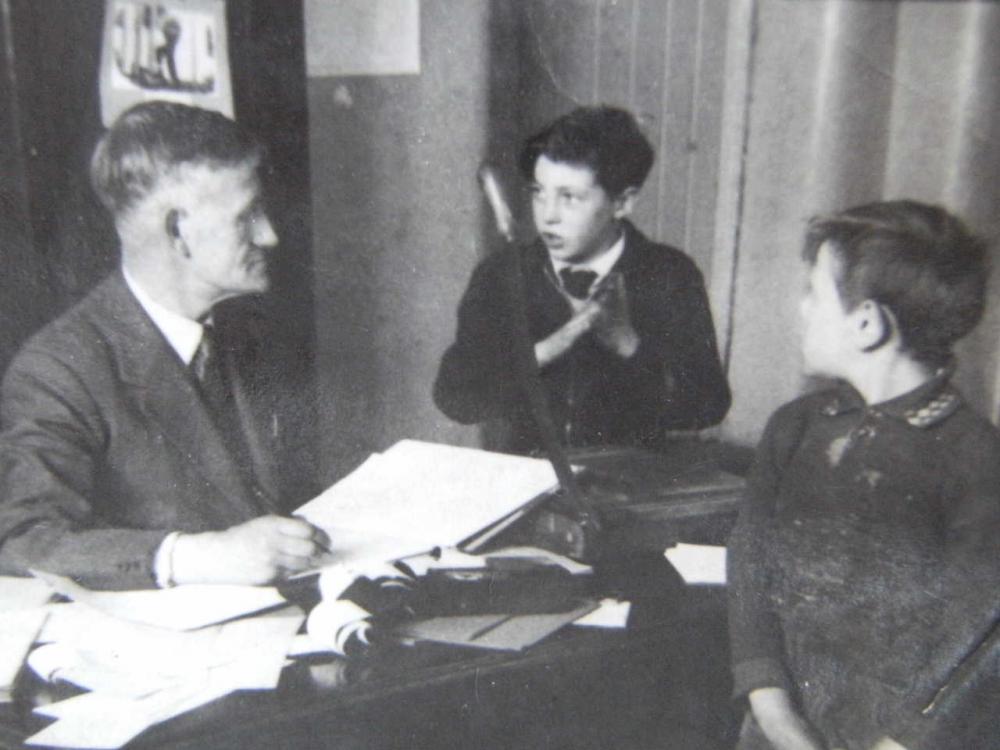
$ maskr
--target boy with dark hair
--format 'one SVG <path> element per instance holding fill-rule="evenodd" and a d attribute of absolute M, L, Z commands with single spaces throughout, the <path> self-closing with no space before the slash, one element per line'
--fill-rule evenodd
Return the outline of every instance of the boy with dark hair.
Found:
<path fill-rule="evenodd" d="M 870 750 L 874 748 L 1000 748 L 992 714 L 981 710 L 996 700 L 996 677 L 957 680 L 956 676 L 997 623 L 1000 599 L 1000 433 L 970 409 L 951 383 L 951 347 L 982 317 L 987 273 L 985 247 L 954 217 L 942 209 L 906 200 L 863 205 L 811 223 L 803 252 L 812 269 L 803 303 L 805 367 L 809 373 L 840 379 L 840 386 L 799 398 L 778 410 L 767 425 L 749 481 L 750 495 L 730 542 L 730 621 L 735 694 L 749 696 L 750 709 L 739 748 Z M 934 700 L 948 686 L 947 706 Z"/>
<path fill-rule="evenodd" d="M 553 161 L 588 166 L 593 173 L 595 182 L 611 196 L 618 196 L 630 189 L 637 191 L 641 188 L 651 169 L 654 159 L 653 149 L 632 115 L 623 110 L 607 107 L 581 107 L 558 119 L 526 142 L 521 152 L 518 165 L 523 176 L 529 184 L 535 180 L 535 169 L 539 158 L 544 156 Z"/>
<path fill-rule="evenodd" d="M 560 118 L 525 143 L 519 164 L 531 186 L 533 219 L 540 238 L 535 243 L 493 254 L 476 269 L 460 305 L 456 340 L 443 357 L 434 388 L 435 402 L 444 413 L 463 424 L 502 419 L 510 430 L 502 448 L 516 452 L 536 452 L 542 443 L 511 353 L 525 333 L 518 328 L 522 307 L 541 384 L 562 438 L 567 446 L 620 445 L 657 447 L 670 429 L 699 429 L 720 422 L 729 407 L 730 394 L 716 351 L 715 336 L 701 274 L 684 252 L 648 241 L 627 219 L 653 162 L 653 150 L 630 113 L 610 107 L 582 107 Z"/>

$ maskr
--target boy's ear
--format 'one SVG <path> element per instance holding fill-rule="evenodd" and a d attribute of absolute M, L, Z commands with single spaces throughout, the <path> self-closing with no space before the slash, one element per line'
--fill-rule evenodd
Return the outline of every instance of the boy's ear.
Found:
<path fill-rule="evenodd" d="M 638 188 L 634 187 L 627 187 L 614 199 L 614 219 L 621 219 L 626 217 L 631 214 L 635 204 L 636 197 L 638 193 Z"/>
<path fill-rule="evenodd" d="M 891 339 L 895 331 L 895 323 L 890 311 L 882 305 L 870 299 L 861 303 L 850 313 L 851 329 L 857 348 L 862 351 L 869 352 L 878 349 Z"/>

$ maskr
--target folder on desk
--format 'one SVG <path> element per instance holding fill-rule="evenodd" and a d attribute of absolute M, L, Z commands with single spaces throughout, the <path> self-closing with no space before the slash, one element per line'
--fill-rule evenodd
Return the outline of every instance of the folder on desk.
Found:
<path fill-rule="evenodd" d="M 565 612 L 517 615 L 504 614 L 440 617 L 419 620 L 403 624 L 397 628 L 397 634 L 415 639 L 485 649 L 518 651 L 533 645 L 567 625 L 595 610 L 598 605 L 593 601 L 583 601 L 576 607 Z"/>
<path fill-rule="evenodd" d="M 348 476 L 297 510 L 295 514 L 330 532 L 334 554 L 333 563 L 349 564 L 369 561 L 374 548 L 383 560 L 394 560 L 438 547 L 457 546 L 497 523 L 510 518 L 557 485 L 556 476 L 549 461 L 474 449 L 404 439 L 385 452 L 373 455 Z M 363 544 L 367 538 L 378 544 Z M 338 538 L 348 541 L 338 545 Z"/>

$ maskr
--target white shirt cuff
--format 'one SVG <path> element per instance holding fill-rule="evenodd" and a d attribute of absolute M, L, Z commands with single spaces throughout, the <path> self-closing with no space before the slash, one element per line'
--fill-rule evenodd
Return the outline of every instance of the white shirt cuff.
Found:
<path fill-rule="evenodd" d="M 168 588 L 174 586 L 173 555 L 177 540 L 181 532 L 171 532 L 161 543 L 154 557 L 153 571 L 156 584 L 159 588 Z"/>

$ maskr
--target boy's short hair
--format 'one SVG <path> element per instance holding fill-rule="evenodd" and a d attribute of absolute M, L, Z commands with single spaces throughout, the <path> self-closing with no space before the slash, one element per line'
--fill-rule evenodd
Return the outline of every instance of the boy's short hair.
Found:
<path fill-rule="evenodd" d="M 519 160 L 520 169 L 526 180 L 533 181 L 535 165 L 539 157 L 544 155 L 553 161 L 588 167 L 594 172 L 596 182 L 611 196 L 616 197 L 628 188 L 640 188 L 648 175 L 654 159 L 654 149 L 639 128 L 635 119 L 628 111 L 608 106 L 578 108 L 556 120 L 525 142 Z"/>
<path fill-rule="evenodd" d="M 160 178 L 183 164 L 229 167 L 258 162 L 263 158 L 263 146 L 249 131 L 218 112 L 166 101 L 150 101 L 133 106 L 120 115 L 98 142 L 90 164 L 91 183 L 103 205 L 115 216 L 123 214 L 154 189 Z"/>
<path fill-rule="evenodd" d="M 960 219 L 940 207 L 908 200 L 872 203 L 848 209 L 833 215 L 816 217 L 810 223 L 803 251 L 804 258 L 813 263 L 821 245 L 828 243 L 838 263 L 837 287 L 846 309 L 850 310 L 869 299 L 889 309 L 896 320 L 904 349 L 916 360 L 935 367 L 943 365 L 950 359 L 952 345 L 975 327 L 983 313 L 988 272 L 986 243 L 971 233 Z"/>

